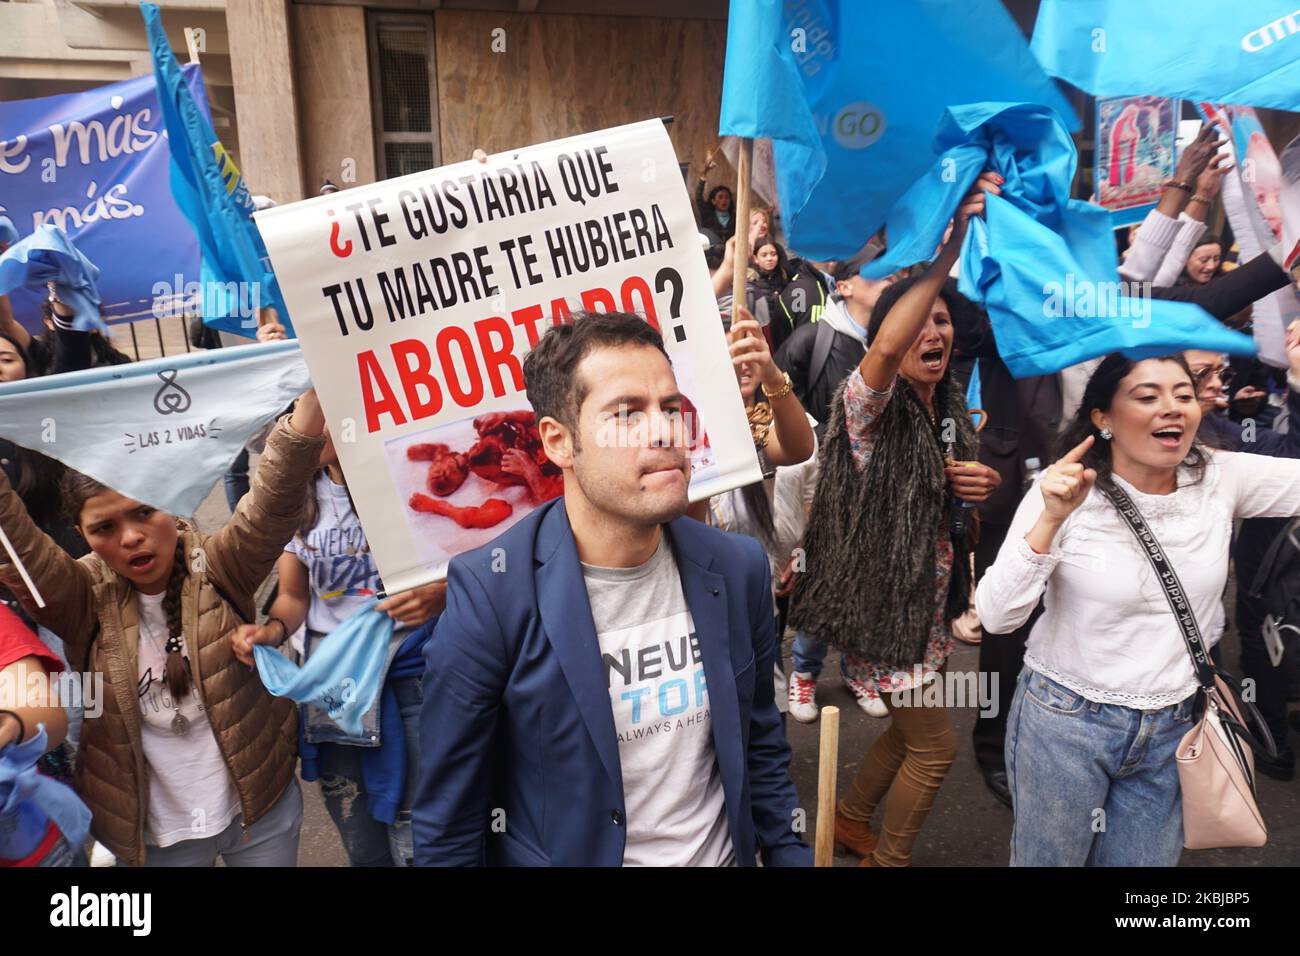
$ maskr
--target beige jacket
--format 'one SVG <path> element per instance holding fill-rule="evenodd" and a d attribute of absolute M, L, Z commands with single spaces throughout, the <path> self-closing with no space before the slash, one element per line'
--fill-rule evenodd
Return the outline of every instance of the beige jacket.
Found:
<path fill-rule="evenodd" d="M 255 672 L 237 662 L 231 647 L 230 635 L 242 622 L 255 620 L 254 594 L 295 532 L 324 441 L 295 433 L 285 417 L 271 432 L 250 489 L 226 525 L 213 536 L 201 535 L 187 522 L 177 519 L 191 571 L 183 584 L 181 609 L 184 637 L 193 677 L 240 798 L 243 826 L 248 827 L 270 810 L 294 778 L 297 750 L 296 705 L 268 694 Z M 138 606 L 133 587 L 93 553 L 75 561 L 33 524 L 7 479 L 0 472 L 0 521 L 48 605 L 38 610 L 8 557 L 0 551 L 0 577 L 37 621 L 63 638 L 72 670 L 104 674 L 103 714 L 84 723 L 76 768 L 76 789 L 93 813 L 92 833 L 123 862 L 138 866 L 144 861 L 149 772 L 143 753 L 138 695 Z M 218 588 L 239 609 L 237 614 L 218 592 Z"/>

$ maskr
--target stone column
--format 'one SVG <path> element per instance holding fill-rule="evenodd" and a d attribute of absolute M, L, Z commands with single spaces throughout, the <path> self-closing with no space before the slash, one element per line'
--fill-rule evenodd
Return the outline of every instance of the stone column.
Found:
<path fill-rule="evenodd" d="M 290 26 L 290 0 L 227 0 L 226 15 L 240 149 L 241 170 L 251 193 L 269 196 L 280 204 L 303 199 L 304 193 Z"/>

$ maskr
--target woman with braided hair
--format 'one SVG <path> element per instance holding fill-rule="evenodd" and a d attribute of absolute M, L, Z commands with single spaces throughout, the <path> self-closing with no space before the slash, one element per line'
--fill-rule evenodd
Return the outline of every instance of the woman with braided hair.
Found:
<path fill-rule="evenodd" d="M 983 213 L 985 192 L 999 193 L 1000 177 L 985 172 L 960 206 L 950 236 L 923 275 L 892 284 L 878 299 L 868 327 L 868 351 L 833 398 L 819 461 L 820 473 L 804 539 L 808 568 L 797 577 L 789 624 L 840 649 L 846 674 L 884 701 L 892 721 L 867 754 L 835 817 L 835 843 L 859 855 L 862 866 L 904 866 L 956 752 L 952 728 L 945 706 L 931 706 L 921 687 L 939 675 L 952 649 L 951 621 L 965 611 L 969 594 L 969 551 L 960 524 L 970 520 L 969 504 L 985 500 L 1000 483 L 996 472 L 977 462 L 973 428 L 961 392 L 949 371 L 955 320 L 973 308 L 946 280 L 958 256 L 970 216 Z M 886 806 L 878 843 L 869 821 L 882 800 Z"/>
<path fill-rule="evenodd" d="M 211 866 L 219 854 L 228 866 L 295 865 L 303 799 L 296 781 L 297 713 L 292 701 L 271 697 L 253 671 L 238 660 L 236 647 L 262 629 L 253 624 L 254 594 L 295 532 L 324 443 L 324 418 L 314 391 L 307 391 L 270 434 L 251 489 L 223 529 L 208 537 L 187 522 L 124 496 L 85 476 L 69 473 L 64 483 L 64 505 L 92 553 L 74 560 L 35 525 L 6 477 L 0 477 L 0 522 L 48 605 L 36 608 L 14 566 L 0 557 L 0 576 L 38 622 L 63 637 L 73 670 L 104 675 L 102 715 L 85 721 L 74 774 L 78 793 L 93 813 L 92 834 L 127 865 Z"/>

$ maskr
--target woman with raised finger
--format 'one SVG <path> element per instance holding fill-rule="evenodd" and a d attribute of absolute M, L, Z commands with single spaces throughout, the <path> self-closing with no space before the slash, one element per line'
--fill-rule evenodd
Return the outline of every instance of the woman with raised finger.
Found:
<path fill-rule="evenodd" d="M 1182 355 L 1136 361 L 1115 353 L 1103 360 L 1087 384 L 1082 405 L 1060 440 L 1068 452 L 1050 467 L 1022 501 L 998 558 L 980 582 L 975 603 L 987 630 L 996 634 L 1020 627 L 1042 597 L 1045 610 L 1033 627 L 1008 719 L 1005 760 L 1014 803 L 1012 865 L 1173 866 L 1183 846 L 1181 798 L 1174 750 L 1190 727 L 1199 685 L 1183 635 L 1150 560 L 1117 508 L 1102 491 L 1117 487 L 1134 503 L 1177 574 L 1208 648 L 1217 643 L 1223 627 L 1215 612 L 1225 585 L 1234 517 L 1287 516 L 1300 512 L 1300 462 L 1207 449 L 1196 438 L 1201 416 L 1194 377 Z"/>
<path fill-rule="evenodd" d="M 835 842 L 860 855 L 863 865 L 902 866 L 910 864 L 912 847 L 955 755 L 955 739 L 946 706 L 927 704 L 921 687 L 938 676 L 953 648 L 950 622 L 966 610 L 969 595 L 968 546 L 961 528 L 969 514 L 962 504 L 985 500 L 999 482 L 995 471 L 977 462 L 974 431 L 960 390 L 949 371 L 955 320 L 973 308 L 946 280 L 958 256 L 969 216 L 983 212 L 985 192 L 999 192 L 1000 178 L 986 172 L 959 209 L 952 233 L 923 275 L 891 285 L 880 297 L 870 318 L 866 356 L 835 394 L 820 456 L 820 474 L 804 541 L 808 570 L 796 576 L 790 624 L 841 649 L 846 675 L 883 700 L 893 719 L 866 755 L 835 817 Z M 882 799 L 886 804 L 878 843 L 869 823 Z"/>
<path fill-rule="evenodd" d="M 256 674 L 235 657 L 234 638 L 253 613 L 255 593 L 298 526 L 306 493 L 323 445 L 324 416 L 314 391 L 307 391 L 269 436 L 251 488 L 225 526 L 212 536 L 199 533 L 190 523 L 120 494 L 86 476 L 68 472 L 63 493 L 65 509 L 92 552 L 76 561 L 36 526 L 6 477 L 0 474 L 0 522 L 47 604 L 37 608 L 15 566 L 0 552 L 0 576 L 36 621 L 62 637 L 73 670 L 103 675 L 103 713 L 85 719 L 75 770 L 76 791 L 93 813 L 91 833 L 126 865 L 211 866 L 220 855 L 228 866 L 295 866 L 303 804 L 297 780 L 297 715 L 292 701 L 271 697 Z"/>

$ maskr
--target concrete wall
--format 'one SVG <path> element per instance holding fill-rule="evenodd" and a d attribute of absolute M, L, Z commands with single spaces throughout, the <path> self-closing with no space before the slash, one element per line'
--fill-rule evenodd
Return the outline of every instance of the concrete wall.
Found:
<path fill-rule="evenodd" d="M 305 193 L 314 196 L 325 178 L 341 186 L 370 183 L 375 179 L 374 145 L 365 15 L 363 7 L 299 4 L 291 8 Z"/>
<path fill-rule="evenodd" d="M 669 130 L 680 162 L 702 163 L 705 151 L 716 143 L 725 49 L 725 21 L 602 16 L 582 16 L 439 10 L 435 15 L 438 96 L 442 156 L 445 163 L 469 157 L 476 146 L 492 152 L 659 116 L 675 116 Z M 720 182 L 734 182 L 734 174 L 722 159 L 712 175 Z M 493 51 L 495 29 L 504 29 L 505 52 Z"/>
<path fill-rule="evenodd" d="M 299 139 L 299 120 L 295 89 L 288 0 L 228 0 L 226 14 L 235 102 L 239 128 L 241 171 L 254 194 L 266 194 L 281 204 L 304 198 L 303 177 Z"/>

